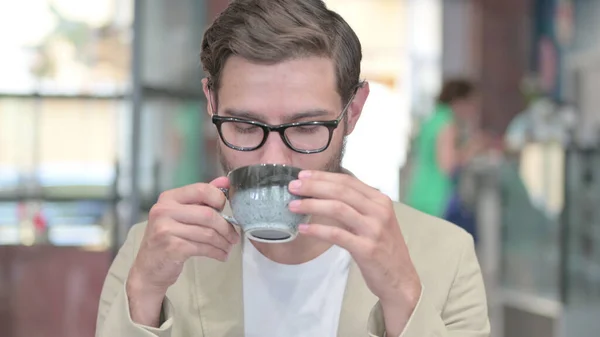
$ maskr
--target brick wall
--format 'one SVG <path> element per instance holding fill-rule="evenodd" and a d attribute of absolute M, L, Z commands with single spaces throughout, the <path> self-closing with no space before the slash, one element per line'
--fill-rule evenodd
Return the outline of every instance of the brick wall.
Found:
<path fill-rule="evenodd" d="M 89 252 L 73 248 L 45 246 L 0 246 L 0 325 L 2 337 L 94 337 L 97 312 L 101 288 L 111 260 L 110 252 Z"/>
<path fill-rule="evenodd" d="M 524 109 L 524 100 L 520 92 L 521 81 L 527 73 L 531 30 L 531 0 L 473 0 L 473 37 L 474 66 L 477 70 L 476 78 L 479 82 L 482 96 L 483 128 L 502 134 L 513 117 Z"/>

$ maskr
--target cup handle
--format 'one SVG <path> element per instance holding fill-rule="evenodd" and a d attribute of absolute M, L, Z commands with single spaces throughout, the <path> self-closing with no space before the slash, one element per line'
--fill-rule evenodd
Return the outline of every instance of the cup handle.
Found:
<path fill-rule="evenodd" d="M 224 214 L 222 213 L 219 214 L 228 222 L 234 225 L 239 226 L 239 224 L 236 219 L 232 217 Z"/>
<path fill-rule="evenodd" d="M 229 189 L 227 188 L 219 188 L 219 190 L 221 190 L 224 194 L 227 200 L 228 199 L 229 201 Z"/>
<path fill-rule="evenodd" d="M 239 223 L 231 216 L 226 215 L 221 212 L 220 215 L 228 222 L 234 225 L 239 226 Z M 227 188 L 219 188 L 224 194 L 227 199 L 229 199 L 229 189 Z"/>

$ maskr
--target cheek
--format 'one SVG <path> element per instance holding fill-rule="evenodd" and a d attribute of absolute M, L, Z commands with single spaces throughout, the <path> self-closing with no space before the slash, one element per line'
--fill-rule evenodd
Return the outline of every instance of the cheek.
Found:
<path fill-rule="evenodd" d="M 293 157 L 293 165 L 302 168 L 306 169 L 321 170 L 325 169 L 333 164 L 338 162 L 341 158 L 341 154 L 343 143 L 343 137 L 334 137 L 332 140 L 330 145 L 326 151 L 320 153 L 314 154 L 305 155 L 301 154 L 295 154 Z"/>
<path fill-rule="evenodd" d="M 304 169 L 321 170 L 331 164 L 333 158 L 338 158 L 343 142 L 343 129 L 341 125 L 338 132 L 334 133 L 331 143 L 327 150 L 323 152 L 315 154 L 305 154 L 290 152 L 284 154 L 280 153 L 283 157 L 275 162 L 283 162 L 290 165 Z M 224 145 L 220 144 L 220 154 L 232 169 L 244 166 L 259 164 L 265 162 L 270 162 L 274 161 L 265 159 L 264 151 L 256 150 L 258 151 L 244 152 L 238 151 L 231 149 Z"/>
<path fill-rule="evenodd" d="M 244 166 L 251 165 L 255 164 L 259 162 L 256 152 L 243 152 L 234 150 L 220 143 L 219 147 L 220 149 L 219 154 L 222 158 L 220 159 L 226 161 L 228 165 L 232 168 L 236 168 Z"/>

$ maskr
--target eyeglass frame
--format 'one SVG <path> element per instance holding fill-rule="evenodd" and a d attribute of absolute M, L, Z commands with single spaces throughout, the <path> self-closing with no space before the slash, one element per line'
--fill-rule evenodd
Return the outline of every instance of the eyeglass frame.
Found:
<path fill-rule="evenodd" d="M 248 119 L 235 117 L 227 117 L 218 115 L 215 111 L 212 102 L 212 96 L 210 88 L 208 89 L 209 97 L 209 104 L 211 111 L 211 116 L 212 122 L 217 129 L 221 141 L 228 147 L 235 150 L 243 152 L 249 152 L 254 151 L 264 146 L 269 136 L 270 132 L 277 132 L 286 146 L 290 149 L 298 153 L 305 154 L 311 154 L 320 153 L 326 150 L 330 145 L 333 137 L 333 133 L 337 128 L 349 109 L 354 99 L 359 88 L 363 86 L 364 80 L 357 85 L 348 101 L 337 118 L 333 120 L 321 121 L 311 121 L 287 123 L 276 125 L 272 125 Z M 329 132 L 328 142 L 321 148 L 314 150 L 301 150 L 294 147 L 284 133 L 288 128 L 302 126 L 316 126 L 326 126 Z M 256 147 L 242 147 L 236 146 L 228 142 L 223 135 L 222 130 L 222 124 L 227 122 L 235 122 L 244 123 L 260 127 L 263 131 L 263 139 Z"/>

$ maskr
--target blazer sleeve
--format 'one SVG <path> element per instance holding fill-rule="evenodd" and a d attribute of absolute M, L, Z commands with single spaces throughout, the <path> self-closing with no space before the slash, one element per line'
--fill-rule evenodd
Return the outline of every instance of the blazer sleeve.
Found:
<path fill-rule="evenodd" d="M 487 302 L 483 279 L 476 255 L 472 237 L 469 235 L 466 243 L 461 245 L 463 249 L 459 261 L 456 274 L 449 292 L 447 300 L 441 312 L 436 308 L 429 297 L 427 289 L 423 288 L 420 299 L 403 332 L 399 337 L 426 337 L 430 336 L 449 337 L 490 337 L 490 329 Z M 392 337 L 386 335 L 381 306 L 378 303 L 371 312 L 369 320 L 369 337 Z"/>
<path fill-rule="evenodd" d="M 125 286 L 128 274 L 136 254 L 138 243 L 136 242 L 137 238 L 141 238 L 145 227 L 140 224 L 133 226 L 129 232 L 125 242 L 119 251 L 113 262 L 105 279 L 101 294 L 96 325 L 96 337 L 170 337 L 172 329 L 174 312 L 173 307 L 167 298 L 165 298 L 161 315 L 164 319 L 159 328 L 146 327 L 133 322 L 130 315 L 128 297 L 126 293 Z"/>

